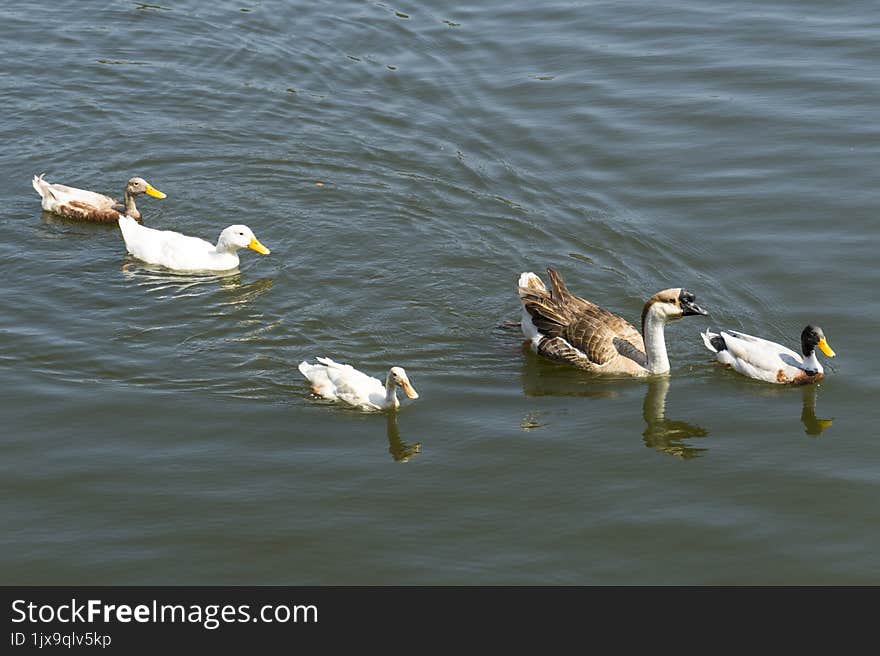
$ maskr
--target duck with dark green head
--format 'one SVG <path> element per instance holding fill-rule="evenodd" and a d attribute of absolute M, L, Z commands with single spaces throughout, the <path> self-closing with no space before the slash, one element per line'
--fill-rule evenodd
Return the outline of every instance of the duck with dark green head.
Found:
<path fill-rule="evenodd" d="M 824 377 L 823 367 L 816 354 L 818 348 L 828 357 L 834 357 L 835 353 L 831 348 L 821 328 L 813 325 L 806 325 L 801 334 L 801 354 L 774 342 L 731 330 L 715 333 L 708 331 L 701 334 L 706 347 L 715 354 L 717 361 L 751 378 L 777 384 L 809 384 L 817 382 Z"/>

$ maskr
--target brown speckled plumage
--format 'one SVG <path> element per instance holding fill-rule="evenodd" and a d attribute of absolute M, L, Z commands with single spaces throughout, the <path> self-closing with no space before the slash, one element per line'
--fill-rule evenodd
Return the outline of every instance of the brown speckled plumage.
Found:
<path fill-rule="evenodd" d="M 803 371 L 797 373 L 792 376 L 788 376 L 784 370 L 779 369 L 776 378 L 777 382 L 781 384 L 802 385 L 812 384 L 821 381 L 824 377 L 824 373 L 820 372 L 813 374 Z"/>
<path fill-rule="evenodd" d="M 67 203 L 58 206 L 55 212 L 67 217 L 93 221 L 98 222 L 117 222 L 120 216 L 120 211 L 112 206 L 106 207 L 97 207 L 81 201 L 72 200 Z M 116 201 L 108 197 L 108 200 L 112 201 L 111 205 L 122 208 Z M 141 221 L 140 213 L 138 212 L 136 216 L 132 215 L 136 220 Z"/>
<path fill-rule="evenodd" d="M 545 338 L 537 345 L 537 352 L 547 358 L 565 362 L 586 370 L 620 373 L 645 373 L 647 358 L 642 336 L 629 322 L 602 307 L 570 293 L 566 287 L 559 273 L 553 268 L 548 268 L 547 272 L 551 285 L 551 291 L 536 283 L 519 289 L 520 298 L 534 325 Z"/>

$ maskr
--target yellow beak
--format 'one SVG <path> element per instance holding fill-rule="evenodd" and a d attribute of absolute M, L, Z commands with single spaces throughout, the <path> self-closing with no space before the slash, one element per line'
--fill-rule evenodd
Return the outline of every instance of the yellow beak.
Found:
<path fill-rule="evenodd" d="M 821 350 L 826 356 L 831 357 L 835 357 L 835 353 L 828 343 L 824 337 L 819 340 L 818 345 Z"/>
<path fill-rule="evenodd" d="M 147 183 L 146 186 L 145 193 L 155 198 L 162 199 L 166 198 L 166 194 L 160 191 L 151 185 Z"/>
<path fill-rule="evenodd" d="M 411 399 L 417 399 L 419 396 L 415 389 L 414 389 L 407 379 L 402 382 L 402 387 L 406 395 Z"/>
<path fill-rule="evenodd" d="M 254 236 L 248 245 L 248 248 L 253 250 L 261 254 L 266 255 L 270 254 L 270 250 L 266 247 Z"/>

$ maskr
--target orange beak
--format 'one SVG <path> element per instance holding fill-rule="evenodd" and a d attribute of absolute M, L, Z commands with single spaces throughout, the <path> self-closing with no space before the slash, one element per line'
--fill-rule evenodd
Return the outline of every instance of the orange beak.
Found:
<path fill-rule="evenodd" d="M 407 379 L 402 382 L 402 387 L 404 392 L 408 398 L 413 399 L 417 399 L 419 396 L 415 389 L 413 387 Z"/>

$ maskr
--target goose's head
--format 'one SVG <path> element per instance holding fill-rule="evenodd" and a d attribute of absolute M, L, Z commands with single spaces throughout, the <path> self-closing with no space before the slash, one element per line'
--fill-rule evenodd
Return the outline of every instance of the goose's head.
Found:
<path fill-rule="evenodd" d="M 702 315 L 708 315 L 707 311 L 696 304 L 695 295 L 684 288 L 670 288 L 654 294 L 645 304 L 642 315 L 643 326 L 648 313 L 666 322 L 677 320 L 685 316 Z"/>
<path fill-rule="evenodd" d="M 393 384 L 402 388 L 407 397 L 414 399 L 419 398 L 418 394 L 411 384 L 405 370 L 401 367 L 391 367 L 388 378 Z"/>
<path fill-rule="evenodd" d="M 807 325 L 802 332 L 801 339 L 803 356 L 809 357 L 814 351 L 817 346 L 827 357 L 834 357 L 835 353 L 828 343 L 821 328 L 811 325 Z"/>
<path fill-rule="evenodd" d="M 217 249 L 234 252 L 242 248 L 248 248 L 265 255 L 269 254 L 270 250 L 259 241 L 251 230 L 251 229 L 244 225 L 233 225 L 224 229 L 220 234 L 217 245 Z"/>
<path fill-rule="evenodd" d="M 126 186 L 126 195 L 133 196 L 144 194 L 160 199 L 166 198 L 166 194 L 160 191 L 151 185 L 142 178 L 138 177 L 134 177 L 129 180 Z"/>

